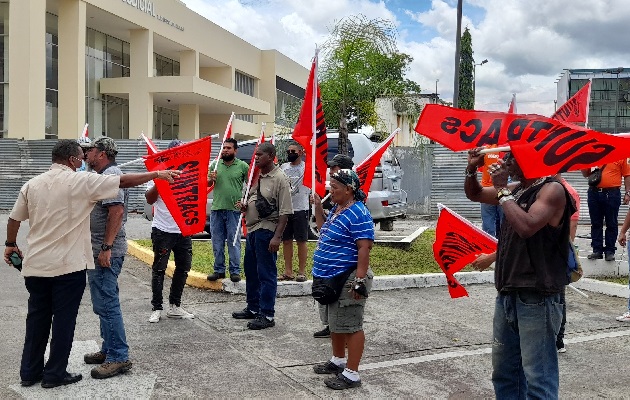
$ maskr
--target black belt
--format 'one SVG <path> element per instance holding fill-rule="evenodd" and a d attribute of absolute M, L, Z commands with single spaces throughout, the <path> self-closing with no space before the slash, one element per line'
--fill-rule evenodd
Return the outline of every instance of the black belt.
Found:
<path fill-rule="evenodd" d="M 596 192 L 600 192 L 615 191 L 619 191 L 620 189 L 620 187 L 602 188 L 596 188 L 590 187 L 589 190 L 592 190 Z"/>

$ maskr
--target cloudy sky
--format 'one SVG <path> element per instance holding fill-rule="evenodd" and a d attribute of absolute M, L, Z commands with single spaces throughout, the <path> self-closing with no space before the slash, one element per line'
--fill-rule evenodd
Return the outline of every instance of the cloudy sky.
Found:
<path fill-rule="evenodd" d="M 553 114 L 557 77 L 565 68 L 603 68 L 630 67 L 630 2 L 626 0 L 464 0 L 462 30 L 467 26 L 471 31 L 476 64 L 487 58 L 487 63 L 476 68 L 477 82 L 477 110 L 505 110 L 513 92 L 517 94 L 518 113 Z M 398 29 L 398 49 L 414 58 L 407 77 L 419 83 L 425 93 L 434 93 L 437 79 L 440 98 L 452 101 L 457 0 L 183 0 L 188 7 L 224 28 L 262 49 L 275 48 L 308 68 L 315 46 L 324 42 L 337 19 L 360 12 L 370 18 L 385 18 L 394 21 Z"/>

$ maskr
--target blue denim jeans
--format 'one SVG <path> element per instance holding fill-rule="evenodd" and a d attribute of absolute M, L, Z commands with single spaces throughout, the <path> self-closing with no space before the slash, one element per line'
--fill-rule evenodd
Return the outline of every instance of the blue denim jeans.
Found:
<path fill-rule="evenodd" d="M 238 223 L 240 212 L 228 210 L 217 210 L 211 212 L 210 221 L 210 229 L 214 258 L 214 273 L 225 273 L 226 269 L 225 260 L 225 246 L 227 241 L 229 260 L 229 274 L 240 274 L 241 240 L 241 231 Z M 236 246 L 233 246 L 234 235 L 238 230 L 238 237 Z"/>
<path fill-rule="evenodd" d="M 493 368 L 492 378 L 496 399 L 525 399 L 533 398 L 558 399 L 559 375 L 556 341 L 562 318 L 562 305 L 560 301 L 560 294 L 546 296 L 534 291 L 522 290 L 513 292 L 499 293 L 496 299 L 493 326 L 492 362 Z"/>
<path fill-rule="evenodd" d="M 247 309 L 254 313 L 259 313 L 266 317 L 273 318 L 275 313 L 275 304 L 277 289 L 277 253 L 269 251 L 268 246 L 275 232 L 265 229 L 259 229 L 247 234 L 244 261 L 244 270 L 246 278 L 246 291 Z"/>
<path fill-rule="evenodd" d="M 591 224 L 591 246 L 594 252 L 599 253 L 614 254 L 616 250 L 616 241 L 618 233 L 618 214 L 621 202 L 621 193 L 619 189 L 613 190 L 608 190 L 599 192 L 589 188 L 587 192 L 587 200 Z M 603 232 L 604 220 L 606 228 L 605 237 Z"/>
<path fill-rule="evenodd" d="M 503 216 L 502 206 L 497 205 L 493 205 L 481 203 L 482 230 L 496 238 L 498 233 L 500 232 L 500 227 Z"/>
<path fill-rule="evenodd" d="M 103 340 L 101 351 L 106 354 L 106 362 L 122 362 L 128 360 L 128 348 L 121 309 L 119 299 L 119 290 L 117 279 L 122 269 L 124 257 L 111 257 L 111 266 L 108 268 L 99 266 L 98 262 L 95 258 L 95 270 L 88 270 L 88 279 L 93 307 L 93 311 L 99 316 L 100 324 L 100 335 Z"/>

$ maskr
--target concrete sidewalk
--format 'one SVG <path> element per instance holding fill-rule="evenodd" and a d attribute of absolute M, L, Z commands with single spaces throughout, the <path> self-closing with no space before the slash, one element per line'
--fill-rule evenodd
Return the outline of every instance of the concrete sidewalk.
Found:
<path fill-rule="evenodd" d="M 0 397 L 5 398 L 148 397 L 273 398 L 361 397 L 366 398 L 400 397 L 469 398 L 492 397 L 490 351 L 494 288 L 486 284 L 468 286 L 470 298 L 451 300 L 445 287 L 374 292 L 369 301 L 365 318 L 366 346 L 361 375 L 364 383 L 361 388 L 339 393 L 326 388 L 321 377 L 311 372 L 312 365 L 330 357 L 330 345 L 327 339 L 313 339 L 312 332 L 321 328 L 313 300 L 308 297 L 290 297 L 277 299 L 277 327 L 261 331 L 247 331 L 245 322 L 232 319 L 230 313 L 244 307 L 244 296 L 185 288 L 184 306 L 198 317 L 193 320 L 163 320 L 156 325 L 147 322 L 150 311 L 150 272 L 144 264 L 130 257 L 126 261 L 120 281 L 122 305 L 134 368 L 130 373 L 102 381 L 89 378 L 89 367 L 81 362 L 82 353 L 97 349 L 99 341 L 98 321 L 92 312 L 87 291 L 80 310 L 70 370 L 84 373 L 84 380 L 75 385 L 46 390 L 39 387 L 23 388 L 19 386 L 19 363 L 23 341 L 27 293 L 17 271 L 4 267 L 0 268 L 0 278 L 4 287 L 0 295 L 0 332 L 4 339 L 0 344 Z M 568 313 L 567 336 L 568 352 L 561 355 L 561 396 L 565 398 L 627 397 L 627 389 L 618 369 L 630 361 L 630 326 L 613 320 L 626 308 L 627 300 L 595 294 L 587 299 L 567 290 Z"/>

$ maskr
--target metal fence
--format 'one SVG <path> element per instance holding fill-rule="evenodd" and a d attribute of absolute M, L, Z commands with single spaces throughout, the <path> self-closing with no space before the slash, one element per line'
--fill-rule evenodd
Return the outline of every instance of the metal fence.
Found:
<path fill-rule="evenodd" d="M 16 199 L 19 191 L 23 184 L 33 177 L 48 170 L 51 164 L 51 150 L 58 140 L 47 140 L 25 141 L 14 139 L 0 139 L 0 210 L 11 210 Z M 137 159 L 147 154 L 145 141 L 136 140 L 116 140 L 119 152 L 116 161 L 120 164 Z M 142 212 L 144 207 L 144 187 L 130 188 L 129 207 L 129 212 Z M 124 173 L 141 172 L 146 172 L 144 163 L 140 162 L 122 168 Z M 220 140 L 214 140 L 212 146 L 211 159 L 217 155 L 221 144 Z M 154 140 L 155 145 L 161 150 L 165 150 L 170 140 Z"/>

